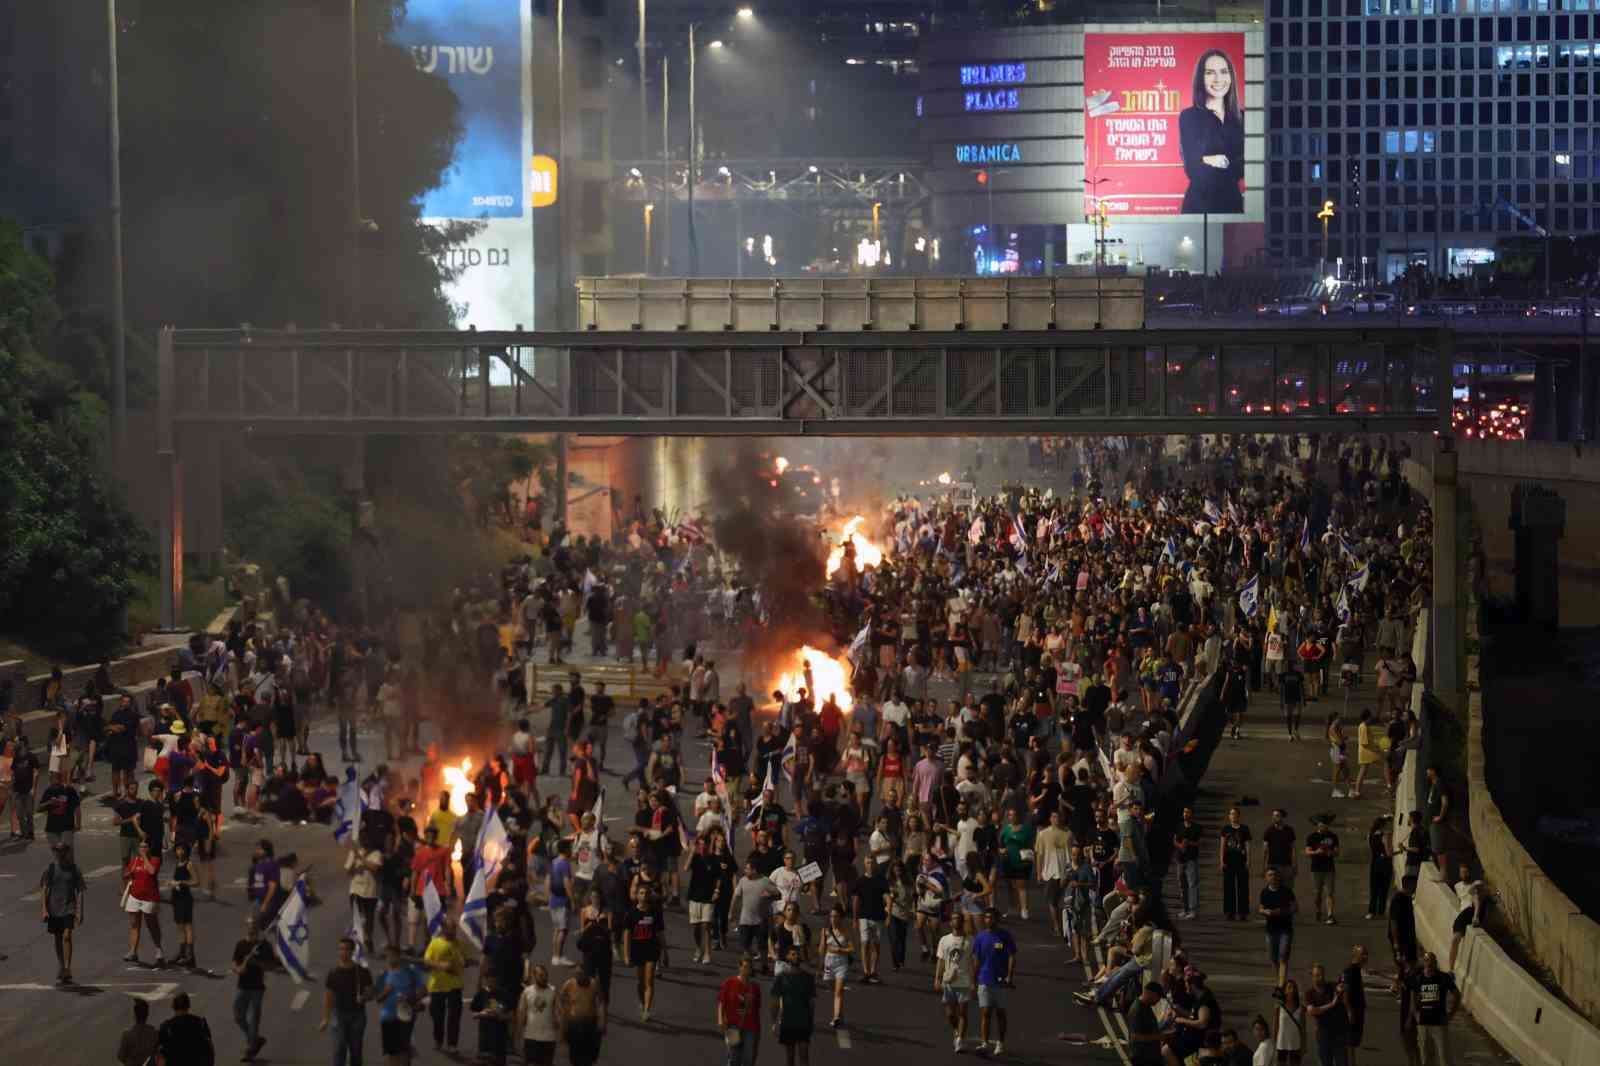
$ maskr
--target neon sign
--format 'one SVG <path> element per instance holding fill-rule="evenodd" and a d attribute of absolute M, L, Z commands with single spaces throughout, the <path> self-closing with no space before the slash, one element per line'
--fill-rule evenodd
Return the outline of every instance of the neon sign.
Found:
<path fill-rule="evenodd" d="M 964 94 L 964 111 L 975 112 L 1014 111 L 1020 108 L 1020 95 L 1017 89 L 968 92 Z"/>
<path fill-rule="evenodd" d="M 1014 143 L 993 143 L 989 144 L 958 144 L 953 147 L 957 164 L 982 165 L 1020 163 L 1022 159 L 1019 145 Z"/>
<path fill-rule="evenodd" d="M 1005 85 L 1024 83 L 1027 79 L 1026 63 L 1004 63 L 1000 64 L 966 65 L 960 66 L 960 81 L 963 86 Z"/>

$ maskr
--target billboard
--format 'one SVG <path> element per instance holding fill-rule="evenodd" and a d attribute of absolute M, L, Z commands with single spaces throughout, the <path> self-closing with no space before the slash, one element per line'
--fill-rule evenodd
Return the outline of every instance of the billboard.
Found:
<path fill-rule="evenodd" d="M 1245 160 L 1245 34 L 1241 32 L 1088 33 L 1084 35 L 1085 182 L 1086 214 L 1098 208 L 1108 215 L 1242 215 Z"/>
<path fill-rule="evenodd" d="M 409 0 L 395 35 L 396 44 L 409 48 L 420 70 L 445 80 L 459 101 L 462 135 L 440 185 L 419 197 L 423 221 L 482 221 L 481 231 L 449 253 L 446 265 L 459 272 L 445 291 L 459 309 L 457 325 L 493 330 L 535 325 L 533 287 L 534 253 L 529 189 L 532 136 L 531 84 L 527 58 L 532 36 L 531 15 L 524 0 Z"/>

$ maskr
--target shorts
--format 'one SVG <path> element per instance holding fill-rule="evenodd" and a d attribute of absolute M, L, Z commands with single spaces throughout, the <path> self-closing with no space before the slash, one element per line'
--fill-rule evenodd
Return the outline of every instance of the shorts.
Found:
<path fill-rule="evenodd" d="M 115 752 L 107 758 L 112 772 L 125 773 L 132 771 L 136 768 L 137 758 L 131 753 L 125 755 L 120 752 Z"/>
<path fill-rule="evenodd" d="M 778 1040 L 781 1045 L 790 1046 L 801 1044 L 810 1044 L 812 1037 L 813 1029 L 796 1027 L 792 1028 L 779 1026 Z"/>
<path fill-rule="evenodd" d="M 1475 915 L 1475 908 L 1469 907 L 1460 912 L 1452 922 L 1452 933 L 1458 936 L 1464 936 L 1471 925 Z"/>
<path fill-rule="evenodd" d="M 884 920 L 862 918 L 858 922 L 860 938 L 863 946 L 870 944 L 881 944 L 885 925 Z"/>
<path fill-rule="evenodd" d="M 553 931 L 567 931 L 570 926 L 570 908 L 566 906 L 560 906 L 550 905 L 549 910 Z"/>
<path fill-rule="evenodd" d="M 849 960 L 847 956 L 830 954 L 825 956 L 821 978 L 825 981 L 840 981 L 846 979 L 849 969 Z"/>
<path fill-rule="evenodd" d="M 380 1021 L 381 1046 L 383 1054 L 387 1056 L 400 1056 L 409 1054 L 414 1020 L 403 1021 L 398 1019 Z"/>
<path fill-rule="evenodd" d="M 63 844 L 70 848 L 74 845 L 74 830 L 65 830 L 64 831 L 54 832 L 46 831 L 47 842 L 53 847 L 57 844 Z"/>
<path fill-rule="evenodd" d="M 530 1040 L 524 1040 L 524 1057 L 529 1066 L 550 1066 L 554 1061 L 556 1045 L 554 1042 L 549 1042 Z"/>
<path fill-rule="evenodd" d="M 710 902 L 692 901 L 688 901 L 688 919 L 691 925 L 709 924 L 714 918 L 714 904 Z"/>
<path fill-rule="evenodd" d="M 1274 933 L 1268 932 L 1266 938 L 1270 963 L 1274 965 L 1288 962 L 1291 952 L 1293 940 L 1293 932 Z"/>
<path fill-rule="evenodd" d="M 977 989 L 977 1001 L 980 1009 L 1005 1009 L 1005 989 L 997 985 L 980 984 Z"/>
<path fill-rule="evenodd" d="M 569 1023 L 566 1036 L 570 1059 L 572 1066 L 591 1066 L 598 1061 L 601 1045 L 601 1036 L 598 1028 L 592 1021 Z"/>
<path fill-rule="evenodd" d="M 158 902 L 151 900 L 141 900 L 129 895 L 124 906 L 125 912 L 131 914 L 154 914 L 157 910 Z"/>
<path fill-rule="evenodd" d="M 45 921 L 46 928 L 49 933 L 53 934 L 70 932 L 77 924 L 76 916 L 69 915 L 60 917 L 47 917 Z"/>
<path fill-rule="evenodd" d="M 1435 856 L 1446 850 L 1444 828 L 1443 823 L 1434 823 L 1430 821 L 1428 827 L 1429 846 Z"/>
<path fill-rule="evenodd" d="M 947 1005 L 965 1005 L 971 1002 L 973 995 L 972 989 L 967 987 L 956 987 L 945 984 L 942 991 L 942 1001 Z"/>

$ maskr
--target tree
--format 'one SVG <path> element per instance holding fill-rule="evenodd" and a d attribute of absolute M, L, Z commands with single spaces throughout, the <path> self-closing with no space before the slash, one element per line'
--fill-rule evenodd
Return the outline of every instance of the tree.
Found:
<path fill-rule="evenodd" d="M 132 515 L 106 491 L 93 450 L 106 429 L 105 403 L 73 373 L 71 362 L 56 358 L 48 345 L 58 323 L 48 266 L 25 247 L 19 226 L 0 220 L 0 501 L 0 614 L 8 631 L 24 635 L 39 649 L 82 661 L 109 652 L 119 642 L 121 613 L 135 593 L 135 575 L 153 565 L 145 539 Z"/>

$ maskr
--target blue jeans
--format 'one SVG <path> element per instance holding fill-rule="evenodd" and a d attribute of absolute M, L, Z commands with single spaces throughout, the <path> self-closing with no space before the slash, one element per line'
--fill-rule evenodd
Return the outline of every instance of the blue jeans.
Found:
<path fill-rule="evenodd" d="M 257 1043 L 259 1036 L 259 1028 L 264 996 L 264 989 L 237 989 L 233 1005 L 234 1020 L 246 1039 L 248 1046 L 252 1047 Z"/>
<path fill-rule="evenodd" d="M 366 1015 L 363 1009 L 336 1011 L 331 1029 L 333 1040 L 333 1066 L 356 1066 L 362 1066 L 362 1057 Z"/>
<path fill-rule="evenodd" d="M 648 762 L 649 748 L 642 740 L 634 739 L 629 742 L 635 756 L 635 767 L 622 778 L 622 784 L 625 788 L 630 780 L 637 779 L 643 784 L 645 770 Z"/>
<path fill-rule="evenodd" d="M 1179 881 L 1183 911 L 1189 913 L 1197 913 L 1199 905 L 1199 860 L 1190 860 L 1179 863 Z"/>
<path fill-rule="evenodd" d="M 1126 984 L 1137 981 L 1143 968 L 1134 958 L 1125 963 L 1102 984 L 1095 997 L 1097 1006 L 1108 1007 L 1119 989 Z"/>
<path fill-rule="evenodd" d="M 732 1046 L 725 1046 L 725 1066 L 754 1066 L 756 1059 L 757 1040 L 760 1034 L 743 1030 L 739 1044 Z"/>

